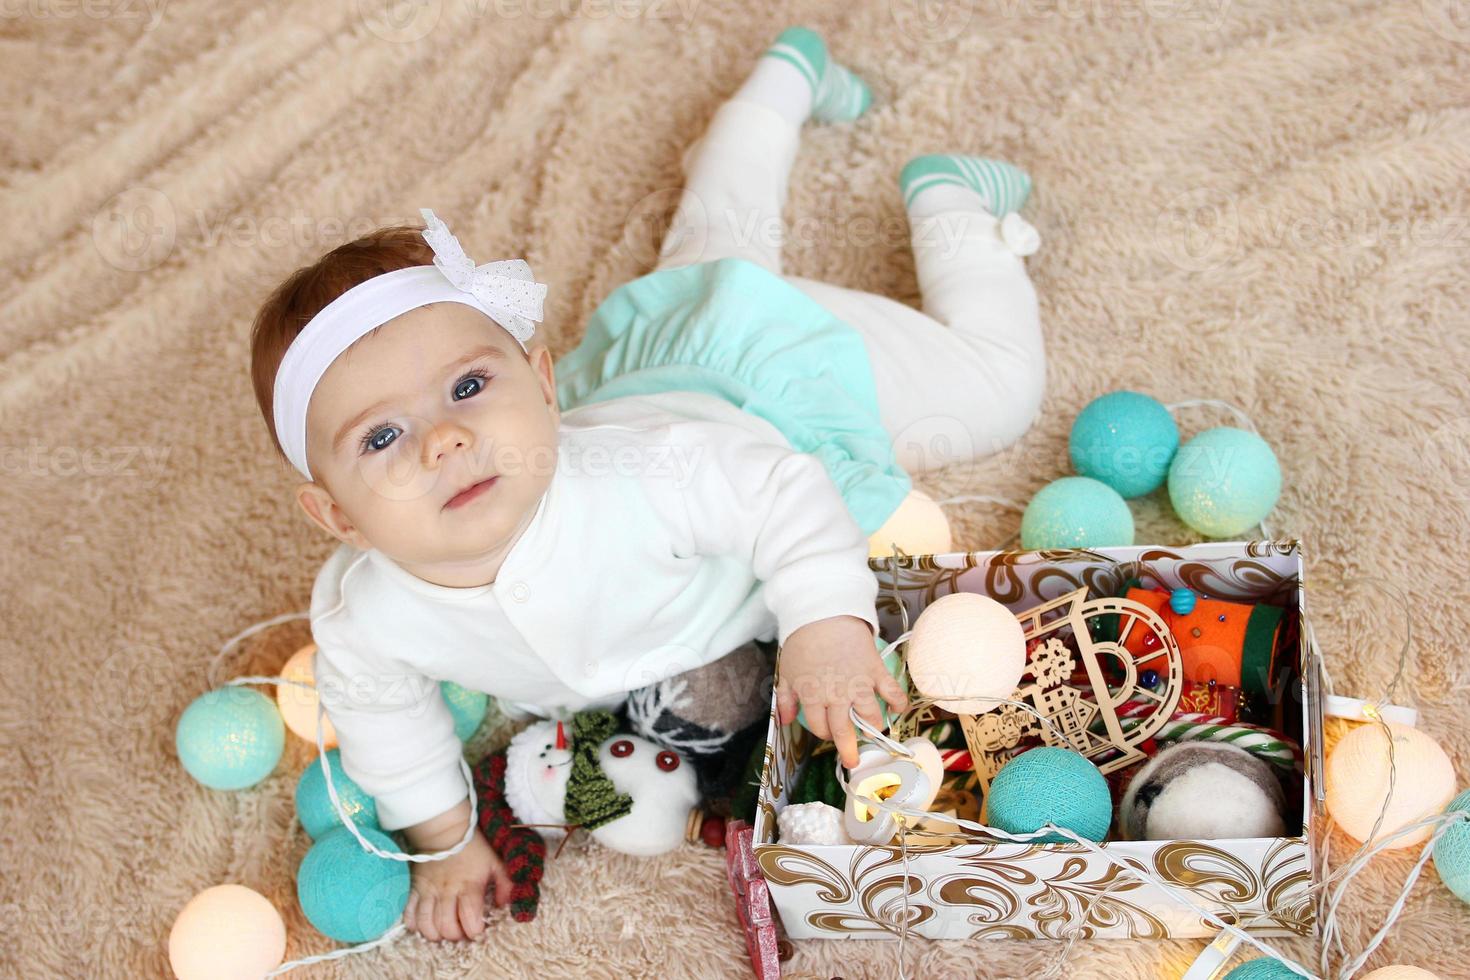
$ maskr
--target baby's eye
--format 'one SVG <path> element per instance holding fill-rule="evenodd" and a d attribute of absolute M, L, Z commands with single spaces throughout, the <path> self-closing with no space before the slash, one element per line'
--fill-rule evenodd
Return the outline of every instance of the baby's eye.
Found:
<path fill-rule="evenodd" d="M 480 392 L 485 385 L 487 378 L 483 373 L 474 372 L 461 379 L 455 386 L 453 396 L 456 401 L 471 397 Z"/>
<path fill-rule="evenodd" d="M 364 437 L 361 444 L 362 452 L 376 452 L 385 448 L 390 444 L 401 434 L 399 429 L 393 426 L 382 426 L 368 432 Z"/>

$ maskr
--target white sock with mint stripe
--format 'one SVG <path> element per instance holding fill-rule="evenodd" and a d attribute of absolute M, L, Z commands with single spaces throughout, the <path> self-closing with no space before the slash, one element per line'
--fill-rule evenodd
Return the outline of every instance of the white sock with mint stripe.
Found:
<path fill-rule="evenodd" d="M 1017 210 L 1025 203 L 1032 186 L 1031 178 L 1017 167 L 1002 161 L 972 156 L 933 154 L 913 158 L 901 171 L 899 181 L 906 208 L 911 216 L 932 214 L 950 210 L 973 210 L 976 206 L 998 217 Z"/>
<path fill-rule="evenodd" d="M 757 66 L 734 97 L 767 105 L 798 126 L 810 118 L 823 122 L 849 121 L 860 117 L 871 103 L 871 94 L 866 84 L 849 70 L 829 57 L 825 42 L 815 31 L 801 27 L 792 27 L 784 31 L 758 61 Z"/>

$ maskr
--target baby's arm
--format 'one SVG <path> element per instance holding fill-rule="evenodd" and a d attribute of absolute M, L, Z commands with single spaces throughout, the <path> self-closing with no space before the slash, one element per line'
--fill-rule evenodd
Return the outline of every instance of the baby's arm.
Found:
<path fill-rule="evenodd" d="M 868 567 L 868 542 L 819 460 L 763 438 L 736 424 L 710 423 L 690 427 L 702 431 L 690 477 L 691 485 L 677 496 L 683 501 L 694 546 L 699 553 L 736 555 L 749 560 L 755 575 L 764 582 L 763 595 L 778 623 L 779 660 L 778 705 L 783 725 L 795 718 L 798 702 L 805 704 L 807 724 L 818 737 L 833 738 L 846 765 L 856 765 L 856 734 L 848 713 L 851 707 L 876 726 L 883 724 L 874 691 L 898 711 L 907 706 L 906 695 L 884 667 L 875 649 L 877 581 Z"/>
<path fill-rule="evenodd" d="M 344 772 L 374 798 L 381 828 L 402 831 L 414 853 L 445 851 L 463 840 L 470 818 L 468 791 L 460 764 L 463 750 L 437 682 L 402 665 L 372 660 L 323 641 L 330 631 L 318 628 L 317 685 L 337 734 Z M 478 828 L 460 853 L 440 861 L 411 863 L 411 892 L 404 916 L 405 924 L 430 940 L 474 938 L 484 931 L 484 901 L 488 882 L 495 881 L 495 904 L 504 905 L 509 899 L 511 883 L 505 869 Z"/>

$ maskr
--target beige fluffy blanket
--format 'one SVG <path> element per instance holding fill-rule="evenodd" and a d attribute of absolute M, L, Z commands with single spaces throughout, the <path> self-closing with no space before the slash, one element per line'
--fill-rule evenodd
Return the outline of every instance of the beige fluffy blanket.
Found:
<path fill-rule="evenodd" d="M 1424 719 L 1469 784 L 1466 555 L 1470 547 L 1470 227 L 1470 21 L 1455 0 L 1325 3 L 1270 0 L 871 0 L 783 5 L 697 0 L 416 0 L 386 17 L 384 0 L 28 0 L 0 17 L 0 528 L 0 748 L 3 752 L 0 976 L 165 976 L 168 926 L 188 897 L 215 882 L 246 882 L 283 910 L 294 957 L 333 948 L 301 918 L 292 877 L 308 842 L 293 820 L 292 787 L 309 751 L 296 740 L 275 775 L 251 792 L 208 792 L 184 776 L 173 751 L 173 727 L 221 640 L 252 621 L 305 606 L 314 572 L 333 545 L 292 509 L 290 471 L 272 456 L 246 380 L 248 325 L 257 302 L 286 273 L 356 233 L 435 207 L 476 256 L 526 255 L 551 289 L 546 329 L 558 354 L 575 344 L 585 316 L 611 288 L 650 268 L 684 148 L 780 27 L 809 22 L 873 85 L 878 105 L 856 125 L 809 130 L 791 184 L 791 271 L 912 300 L 916 292 L 895 174 L 913 154 L 950 149 L 1014 159 L 1037 178 L 1029 215 L 1046 241 L 1032 261 L 1051 358 L 1048 396 L 1036 427 L 1012 452 L 921 480 L 933 493 L 983 492 L 1022 500 L 1066 469 L 1065 436 L 1079 406 L 1115 387 L 1230 399 L 1247 409 L 1279 452 L 1287 482 L 1275 523 L 1307 542 L 1313 612 L 1340 690 L 1376 694 L 1389 680 L 1401 622 L 1364 575 L 1392 582 L 1412 597 L 1415 639 L 1409 677 Z M 744 976 L 748 967 L 717 854 L 691 848 L 648 862 L 588 849 L 553 861 L 535 924 L 497 923 L 482 943 L 450 947 L 413 940 L 301 976 Z M 1428 870 L 1374 965 L 1404 960 L 1452 977 L 1470 975 L 1470 914 Z M 1036 977 L 1056 959 L 1055 943 L 913 943 L 906 950 L 910 976 Z M 1202 944 L 1080 942 L 1064 972 L 1078 977 L 1177 977 Z M 893 976 L 894 944 L 805 942 L 785 966 L 792 976 Z M 1380 859 L 1354 891 L 1348 932 L 1355 946 L 1375 929 L 1411 857 Z M 981 550 L 1009 542 L 1017 515 L 975 504 L 955 508 L 958 545 Z M 243 649 L 226 673 L 276 669 L 305 634 L 287 628 Z M 1160 498 L 1139 505 L 1140 542 L 1191 541 Z"/>

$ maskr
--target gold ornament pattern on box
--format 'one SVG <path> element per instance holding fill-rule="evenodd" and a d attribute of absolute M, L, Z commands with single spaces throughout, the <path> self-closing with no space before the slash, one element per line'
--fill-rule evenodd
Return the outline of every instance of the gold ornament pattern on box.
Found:
<path fill-rule="evenodd" d="M 892 845 L 805 847 L 766 845 L 756 849 L 761 871 L 773 889 L 799 889 L 810 899 L 800 922 L 785 921 L 789 934 L 853 938 L 896 938 L 900 927 L 906 885 L 910 931 L 933 938 L 970 939 L 1063 939 L 1080 927 L 1080 938 L 1161 939 L 1179 935 L 1182 909 L 1175 908 L 1157 888 L 1068 844 L 1044 848 L 1010 844 L 966 844 L 937 849 L 917 847 L 909 843 L 909 874 L 905 883 L 900 848 Z M 1187 887 L 1232 921 L 1256 921 L 1253 930 L 1263 935 L 1310 935 L 1313 914 L 1309 896 L 1291 902 L 1291 895 L 1303 893 L 1311 877 L 1304 849 L 1261 840 L 1254 862 L 1202 841 L 1124 842 L 1128 864 L 1151 868 L 1170 884 Z"/>

